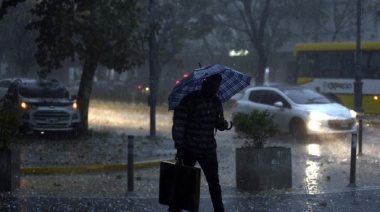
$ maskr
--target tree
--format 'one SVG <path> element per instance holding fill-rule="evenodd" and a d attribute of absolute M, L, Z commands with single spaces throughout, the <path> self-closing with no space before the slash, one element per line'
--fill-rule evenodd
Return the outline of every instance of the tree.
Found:
<path fill-rule="evenodd" d="M 29 11 L 33 6 L 35 4 L 31 1 L 28 1 L 21 5 L 16 8 L 12 8 L 8 10 L 8 14 L 4 17 L 0 23 L 0 35 L 2 39 L 0 41 L 0 48 L 3 53 L 4 60 L 8 63 L 18 68 L 13 70 L 20 70 L 22 77 L 27 77 L 29 72 L 36 66 L 36 61 L 33 55 L 36 50 L 36 46 L 34 42 L 36 35 L 36 31 L 26 30 L 25 28 L 29 23 L 31 19 L 31 15 Z"/>
<path fill-rule="evenodd" d="M 146 37 L 145 26 L 142 22 L 142 13 L 138 0 L 94 0 L 90 1 L 72 0 L 42 0 L 37 2 L 36 6 L 32 10 L 32 14 L 39 17 L 31 23 L 30 28 L 40 31 L 36 41 L 38 48 L 36 55 L 37 61 L 42 68 L 40 75 L 42 78 L 52 70 L 62 67 L 62 62 L 67 59 L 83 61 L 83 69 L 78 94 L 78 105 L 80 109 L 82 121 L 82 126 L 84 131 L 88 131 L 88 115 L 89 101 L 92 89 L 93 79 L 96 70 L 99 65 L 112 69 L 120 73 L 143 63 L 146 57 L 146 51 L 144 44 Z"/>
<path fill-rule="evenodd" d="M 333 7 L 332 16 L 333 22 L 332 35 L 331 40 L 336 41 L 340 34 L 345 33 L 345 37 L 347 32 L 351 29 L 351 35 L 356 37 L 357 11 L 357 1 L 350 1 L 338 2 L 334 1 L 332 7 Z M 361 6 L 361 19 L 364 20 L 370 16 L 378 11 L 380 7 L 380 2 L 372 0 L 368 1 L 362 1 Z"/>
<path fill-rule="evenodd" d="M 19 3 L 26 1 L 24 0 L 3 0 L 1 4 L 0 11 L 0 20 L 2 19 L 7 12 L 10 7 L 14 7 Z"/>
<path fill-rule="evenodd" d="M 357 1 L 348 1 L 315 0 L 313 1 L 290 1 L 295 3 L 292 11 L 294 19 L 291 20 L 296 27 L 292 28 L 298 33 L 298 38 L 306 42 L 311 41 L 315 42 L 328 41 L 336 41 L 349 40 L 356 36 L 357 12 Z M 373 0 L 366 1 L 362 1 L 362 22 L 367 19 L 371 19 L 380 6 L 380 2 Z"/>
<path fill-rule="evenodd" d="M 323 10 L 314 11 L 316 16 L 310 14 L 311 5 L 318 6 L 321 0 L 312 1 L 294 0 L 275 1 L 267 0 L 223 0 L 218 3 L 219 7 L 217 14 L 218 22 L 235 31 L 235 34 L 244 34 L 251 45 L 244 48 L 248 49 L 253 48 L 252 60 L 256 68 L 254 70 L 255 84 L 260 85 L 264 83 L 265 71 L 274 52 L 280 48 L 286 43 L 300 35 L 304 28 L 302 24 L 306 23 L 310 25 L 311 21 L 318 22 L 317 26 L 323 26 L 324 15 Z M 314 33 L 313 29 L 307 28 Z"/>
<path fill-rule="evenodd" d="M 273 36 L 274 35 L 273 30 L 278 26 L 282 16 L 273 16 L 274 12 L 273 13 L 274 5 L 283 6 L 282 2 L 271 3 L 271 0 L 242 0 L 226 1 L 228 0 L 222 2 L 219 17 L 219 22 L 221 22 L 225 25 L 235 30 L 239 33 L 244 33 L 248 38 L 254 49 L 256 54 L 253 54 L 254 63 L 256 64 L 256 68 L 255 81 L 256 85 L 261 85 L 264 83 L 265 69 L 266 69 L 271 49 L 271 45 L 274 43 Z M 268 25 L 269 21 L 272 21 L 273 25 Z"/>
<path fill-rule="evenodd" d="M 212 30 L 214 21 L 213 14 L 210 14 L 210 6 L 212 6 L 212 1 L 208 0 L 199 0 L 195 3 L 191 0 L 178 0 L 174 1 L 157 1 L 156 12 L 156 23 L 155 32 L 157 45 L 156 62 L 156 71 L 155 75 L 156 89 L 160 88 L 159 81 L 166 82 L 169 80 L 165 77 L 174 74 L 169 72 L 173 69 L 163 69 L 164 66 L 176 60 L 175 56 L 185 47 L 187 39 L 197 39 L 201 38 Z M 166 85 L 172 86 L 168 82 Z"/>

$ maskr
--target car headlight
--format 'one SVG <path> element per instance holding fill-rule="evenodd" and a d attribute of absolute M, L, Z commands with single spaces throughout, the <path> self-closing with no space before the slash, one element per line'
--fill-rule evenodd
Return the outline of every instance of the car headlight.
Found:
<path fill-rule="evenodd" d="M 313 120 L 310 120 L 307 125 L 308 129 L 312 131 L 316 131 L 320 130 L 321 126 L 322 126 L 321 122 Z"/>
<path fill-rule="evenodd" d="M 72 105 L 73 108 L 76 109 L 78 108 L 78 106 L 75 100 Z"/>
<path fill-rule="evenodd" d="M 20 106 L 22 109 L 26 109 L 28 106 L 29 105 L 25 102 L 21 102 L 20 105 Z"/>
<path fill-rule="evenodd" d="M 357 114 L 358 113 L 353 110 L 350 110 L 350 113 L 353 118 L 356 118 Z"/>
<path fill-rule="evenodd" d="M 330 116 L 328 114 L 320 112 L 315 111 L 311 111 L 309 116 L 311 120 L 317 121 L 320 120 L 325 120 L 330 118 Z"/>
<path fill-rule="evenodd" d="M 320 130 L 322 125 L 321 121 L 329 119 L 331 117 L 328 114 L 320 112 L 315 111 L 311 111 L 309 115 L 309 122 L 307 124 L 308 129 L 312 131 L 318 131 Z"/>

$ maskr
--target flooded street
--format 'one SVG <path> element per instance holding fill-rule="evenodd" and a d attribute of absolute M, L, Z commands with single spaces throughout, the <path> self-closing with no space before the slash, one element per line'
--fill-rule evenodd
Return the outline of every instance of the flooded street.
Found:
<path fill-rule="evenodd" d="M 92 129 L 105 132 L 109 132 L 121 134 L 124 133 L 128 135 L 143 136 L 149 135 L 150 125 L 150 111 L 148 106 L 143 104 L 135 105 L 117 102 L 107 102 L 107 103 L 96 101 L 92 101 L 89 110 L 89 125 Z M 166 136 L 171 138 L 172 115 L 173 111 L 168 111 L 168 109 L 163 107 L 156 108 L 156 126 L 157 136 Z"/>
<path fill-rule="evenodd" d="M 158 110 L 157 117 L 157 139 L 153 140 L 148 139 L 149 131 L 149 107 L 132 105 L 114 104 L 105 105 L 97 103 L 90 108 L 90 127 L 94 129 L 93 135 L 84 140 L 49 140 L 41 139 L 25 144 L 22 153 L 22 167 L 39 166 L 60 166 L 106 164 L 127 164 L 127 143 L 126 135 L 135 135 L 135 161 L 142 161 L 158 159 L 173 159 L 176 152 L 171 139 L 171 113 L 163 109 Z M 314 137 L 306 142 L 298 142 L 288 135 L 280 135 L 267 141 L 267 146 L 279 146 L 290 147 L 292 152 L 292 165 L 293 185 L 291 189 L 281 190 L 270 190 L 261 193 L 306 193 L 312 195 L 334 190 L 346 190 L 350 180 L 350 169 L 351 147 L 350 135 L 343 137 L 326 136 L 322 138 Z M 126 178 L 127 174 L 126 170 L 122 171 L 46 175 L 45 176 L 29 174 L 22 177 L 22 186 L 21 191 L 26 194 L 55 195 L 67 196 L 81 194 L 100 196 L 118 196 L 126 192 Z M 379 170 L 380 146 L 378 141 L 379 133 L 377 129 L 369 126 L 364 128 L 363 145 L 363 156 L 357 157 L 356 174 L 356 182 L 358 187 L 365 188 L 380 186 L 380 174 Z M 245 140 L 232 131 L 217 132 L 218 152 L 221 182 L 225 196 L 244 192 L 236 190 L 235 173 L 235 149 L 241 146 Z M 139 169 L 135 171 L 136 194 L 146 197 L 156 197 L 158 193 L 159 167 L 153 168 Z M 208 192 L 206 181 L 202 174 L 202 194 L 207 196 Z M 105 183 L 107 189 L 100 186 L 92 187 L 91 185 Z M 73 189 L 80 184 L 81 190 Z M 46 184 L 46 180 L 51 183 Z"/>
<path fill-rule="evenodd" d="M 84 207 L 85 212 L 93 208 L 118 208 L 118 211 L 124 211 L 123 207 L 131 211 L 165 211 L 166 207 L 158 204 L 159 178 L 159 167 L 139 168 L 134 169 L 134 192 L 128 192 L 128 170 L 110 170 L 106 167 L 127 163 L 128 151 L 127 135 L 134 135 L 134 160 L 138 162 L 173 159 L 176 152 L 171 139 L 171 112 L 161 108 L 157 113 L 157 139 L 149 139 L 149 112 L 148 107 L 113 103 L 105 105 L 97 103 L 90 108 L 90 127 L 94 130 L 91 136 L 75 140 L 44 137 L 36 137 L 22 142 L 22 168 L 25 170 L 32 167 L 44 167 L 49 170 L 65 170 L 69 167 L 81 167 L 88 171 L 57 173 L 24 173 L 21 177 L 21 188 L 12 195 L 22 198 L 18 201 L 24 206 L 38 208 L 48 207 L 51 202 L 60 201 L 55 205 L 61 209 Z M 292 179 L 293 185 L 291 189 L 271 190 L 256 192 L 248 192 L 236 189 L 235 162 L 235 149 L 243 145 L 245 140 L 232 131 L 217 132 L 218 154 L 220 178 L 225 206 L 233 211 L 244 211 L 248 209 L 259 208 L 270 211 L 277 211 L 278 207 L 293 210 L 298 205 L 302 210 L 317 211 L 321 204 L 327 204 L 334 207 L 329 209 L 336 210 L 335 206 L 351 199 L 346 197 L 352 190 L 348 186 L 350 182 L 351 145 L 350 135 L 343 137 L 326 136 L 322 138 L 313 138 L 306 142 L 298 142 L 288 135 L 279 135 L 269 140 L 265 146 L 282 146 L 291 148 L 292 156 Z M 356 170 L 356 185 L 355 192 L 364 192 L 369 194 L 380 188 L 379 153 L 380 147 L 378 140 L 380 134 L 377 127 L 365 126 L 363 132 L 363 156 L 357 157 Z M 201 208 L 210 208 L 208 186 L 202 173 L 201 182 Z M 103 172 L 93 170 L 93 165 L 104 168 Z M 354 196 L 356 201 L 364 196 Z M 376 205 L 378 201 L 370 200 Z M 230 117 L 227 110 L 226 116 Z"/>

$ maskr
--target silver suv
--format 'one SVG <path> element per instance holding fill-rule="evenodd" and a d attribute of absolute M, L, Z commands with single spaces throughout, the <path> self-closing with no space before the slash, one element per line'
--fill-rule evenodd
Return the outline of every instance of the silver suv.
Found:
<path fill-rule="evenodd" d="M 72 99 L 67 89 L 59 82 L 55 80 L 20 79 L 16 79 L 10 86 L 4 98 L 3 107 L 17 113 L 22 124 L 22 129 L 23 133 L 36 132 L 62 131 L 73 132 L 75 137 L 80 134 L 80 114 L 75 99 Z"/>

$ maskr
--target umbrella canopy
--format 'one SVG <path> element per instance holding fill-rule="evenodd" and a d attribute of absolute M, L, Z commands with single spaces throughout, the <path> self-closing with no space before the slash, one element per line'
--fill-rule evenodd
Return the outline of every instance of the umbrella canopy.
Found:
<path fill-rule="evenodd" d="M 173 89 L 169 97 L 169 110 L 175 109 L 179 104 L 183 97 L 192 92 L 201 89 L 203 79 L 216 74 L 220 74 L 222 77 L 221 85 L 216 95 L 222 102 L 226 102 L 227 100 L 250 84 L 251 77 L 244 74 L 240 72 L 219 64 L 214 64 L 209 66 L 196 69 L 187 77 L 181 80 Z"/>

